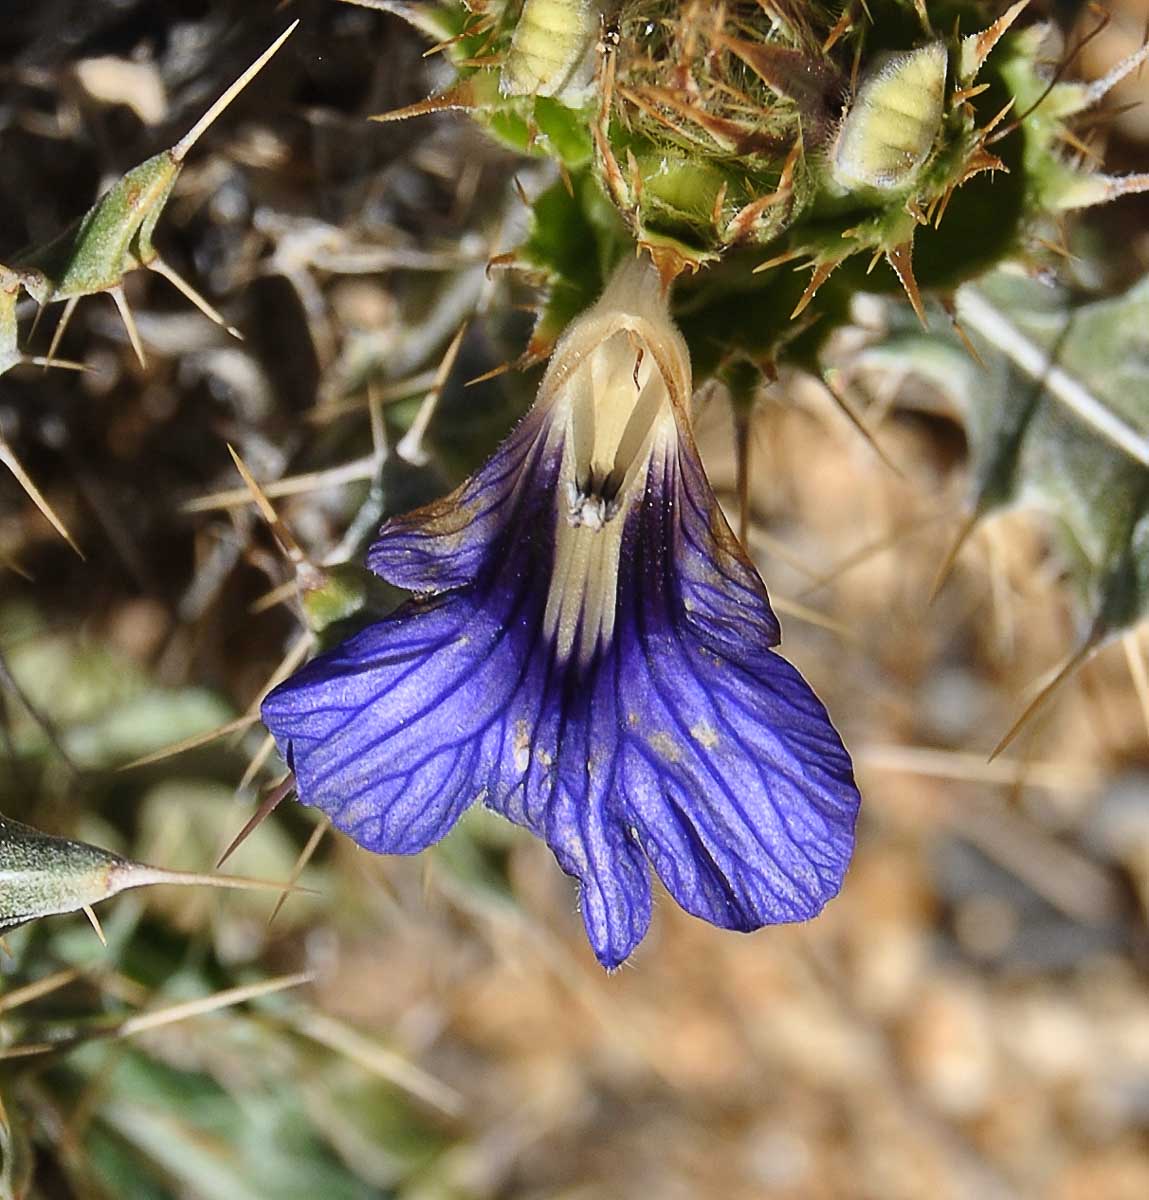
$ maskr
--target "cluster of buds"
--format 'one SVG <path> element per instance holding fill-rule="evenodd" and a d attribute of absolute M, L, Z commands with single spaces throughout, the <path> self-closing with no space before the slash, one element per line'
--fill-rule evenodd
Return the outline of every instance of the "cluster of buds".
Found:
<path fill-rule="evenodd" d="M 1149 186 L 1149 177 L 1101 176 L 1069 161 L 1070 123 L 1147 57 L 1144 48 L 1092 86 L 1060 81 L 1057 41 L 1044 23 L 1022 27 L 1028 0 L 1019 0 L 997 17 L 977 0 L 925 5 L 924 0 L 884 0 L 836 5 L 780 0 L 626 0 L 615 6 L 588 0 L 526 0 L 521 4 L 469 2 L 465 10 L 437 9 L 421 18 L 455 57 L 460 79 L 446 92 L 388 117 L 402 117 L 446 107 L 465 108 L 518 148 L 557 158 L 568 172 L 589 167 L 641 246 L 648 247 L 667 279 L 715 261 L 741 246 L 761 249 L 760 271 L 797 260 L 813 272 L 793 314 L 801 312 L 837 267 L 854 254 L 888 262 L 920 317 L 923 309 L 912 256 L 916 241 L 929 241 L 925 284 L 947 287 L 1024 248 L 1028 233 L 1062 210 L 1094 204 Z M 986 173 L 999 175 L 993 190 L 964 201 L 961 185 Z M 980 245 L 970 246 L 969 229 L 981 225 Z M 965 212 L 946 227 L 950 209 Z"/>

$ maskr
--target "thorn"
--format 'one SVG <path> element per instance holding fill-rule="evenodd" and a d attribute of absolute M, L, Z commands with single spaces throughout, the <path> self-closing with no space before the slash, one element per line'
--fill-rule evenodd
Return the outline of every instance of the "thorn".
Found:
<path fill-rule="evenodd" d="M 995 136 L 994 141 L 1006 136 L 1021 126 L 1055 91 L 1059 93 L 1059 116 L 1071 115 L 1073 108 L 1069 98 L 1075 90 L 1079 97 L 1087 92 L 1087 85 L 1062 84 L 1062 78 L 1086 47 L 1107 28 L 1113 18 L 1109 14 L 1101 10 L 1098 24 L 1080 39 L 1072 49 L 1062 57 L 1045 88 L 1035 100 L 1005 129 Z M 1098 6 L 1092 6 L 1097 13 Z"/>
<path fill-rule="evenodd" d="M 1094 165 L 1100 165 L 1103 156 L 1092 146 L 1087 143 L 1070 128 L 1064 125 L 1056 128 L 1055 135 L 1077 153 L 1079 157 L 1077 166 L 1091 161 Z"/>
<path fill-rule="evenodd" d="M 11 571 L 22 579 L 29 583 L 34 582 L 34 578 L 32 574 L 23 568 L 17 559 L 7 556 L 0 552 L 0 567 Z"/>
<path fill-rule="evenodd" d="M 500 376 L 511 370 L 515 364 L 509 360 L 492 369 L 466 381 L 463 386 L 468 388 Z"/>
<path fill-rule="evenodd" d="M 787 616 L 833 633 L 851 644 L 858 645 L 863 644 L 860 635 L 841 622 L 813 608 L 796 601 L 785 598 L 773 592 L 770 597 L 772 607 L 777 614 Z"/>
<path fill-rule="evenodd" d="M 268 929 L 274 921 L 316 850 L 325 833 L 331 828 L 331 819 L 325 816 L 316 826 L 298 857 L 289 877 L 287 885 L 275 905 L 267 923 Z"/>
<path fill-rule="evenodd" d="M 629 145 L 626 150 L 627 166 L 627 174 L 629 178 L 630 190 L 636 210 L 641 205 L 644 185 L 641 171 L 636 157 Z M 636 257 L 640 257 L 640 248 L 636 245 Z"/>
<path fill-rule="evenodd" d="M 268 497 L 281 498 L 372 479 L 375 475 L 377 466 L 373 454 L 332 468 L 279 479 L 267 485 L 263 490 Z M 251 494 L 245 486 L 237 489 L 211 494 L 193 499 L 181 505 L 180 512 L 193 513 L 242 507 L 252 502 Z"/>
<path fill-rule="evenodd" d="M 751 531 L 751 541 L 755 549 L 777 558 L 789 565 L 809 579 L 815 581 L 812 587 L 818 586 L 819 570 L 805 561 L 783 541 L 766 532 L 761 526 L 756 524 Z"/>
<path fill-rule="evenodd" d="M 842 260 L 838 259 L 827 263 L 816 264 L 810 280 L 798 303 L 790 316 L 791 321 L 799 316 L 807 307 L 813 299 L 816 293 L 839 265 Z"/>
<path fill-rule="evenodd" d="M 62 369 L 86 373 L 92 373 L 92 368 L 85 364 L 71 360 L 53 358 L 46 356 L 27 356 L 22 359 L 25 364 L 47 368 Z"/>
<path fill-rule="evenodd" d="M 848 94 L 855 97 L 858 93 L 862 51 L 864 47 L 864 38 L 859 38 L 856 43 L 853 54 L 849 81 Z M 872 25 L 872 18 L 867 10 L 867 18 Z"/>
<path fill-rule="evenodd" d="M 75 968 L 66 968 L 30 983 L 5 992 L 0 998 L 0 1014 L 12 1011 L 52 993 L 68 985 L 81 977 L 81 971 Z"/>
<path fill-rule="evenodd" d="M 157 254 L 145 267 L 167 280 L 207 317 L 239 341 L 244 341 L 243 334 L 226 320 L 216 309 Z"/>
<path fill-rule="evenodd" d="M 1072 251 L 1062 242 L 1055 242 L 1043 237 L 1035 237 L 1035 243 L 1052 254 L 1069 264 L 1078 261 Z"/>
<path fill-rule="evenodd" d="M 541 330 L 536 327 L 524 352 L 510 365 L 515 369 L 525 370 L 546 360 L 554 349 L 556 338 L 554 334 L 547 330 Z"/>
<path fill-rule="evenodd" d="M 988 56 L 997 43 L 1028 5 L 1029 0 L 1018 0 L 1006 12 L 984 31 L 968 36 L 962 40 L 959 58 L 961 80 L 971 80 L 977 75 Z"/>
<path fill-rule="evenodd" d="M 956 536 L 942 560 L 932 582 L 927 599 L 927 607 L 932 606 L 948 579 L 956 562 L 957 557 L 975 528 L 982 514 L 980 509 L 975 509 L 963 522 Z"/>
<path fill-rule="evenodd" d="M 1123 104 L 1113 106 L 1102 112 L 1081 118 L 1076 124 L 1079 129 L 1090 130 L 1099 126 L 1106 126 L 1128 113 L 1135 111 L 1141 107 L 1141 101 L 1130 101 Z M 1060 129 L 1057 134 L 1061 136 Z"/>
<path fill-rule="evenodd" d="M 135 353 L 140 366 L 146 370 L 147 365 L 146 358 L 135 321 L 121 286 L 119 285 L 107 290 L 114 302 L 125 327 L 130 343 Z"/>
<path fill-rule="evenodd" d="M 315 641 L 314 634 L 308 629 L 299 633 L 279 664 L 266 681 L 254 700 L 247 716 L 254 722 L 259 720 L 259 706 L 268 693 L 297 669 L 305 660 Z"/>
<path fill-rule="evenodd" d="M 446 383 L 457 357 L 470 322 L 464 321 L 448 346 L 438 367 L 432 387 L 428 392 L 408 429 L 396 446 L 396 453 L 403 460 L 420 466 L 427 461 L 428 455 L 422 444 Z"/>
<path fill-rule="evenodd" d="M 971 86 L 955 90 L 951 98 L 951 107 L 955 108 L 990 89 L 991 84 L 985 83 Z"/>
<path fill-rule="evenodd" d="M 840 389 L 831 381 L 832 377 L 828 372 L 823 381 L 835 403 L 885 466 L 899 478 L 904 480 L 905 476 L 901 469 L 891 460 Z"/>
<path fill-rule="evenodd" d="M 513 250 L 491 256 L 487 261 L 485 268 L 485 276 L 490 279 L 492 270 L 504 268 L 514 268 L 518 261 L 518 250 Z"/>
<path fill-rule="evenodd" d="M 982 371 L 987 369 L 985 362 L 957 317 L 956 310 L 956 305 L 952 298 L 942 298 L 942 305 L 949 317 L 952 327 L 967 352 Z"/>
<path fill-rule="evenodd" d="M 852 26 L 853 15 L 852 10 L 852 5 L 846 4 L 841 15 L 825 40 L 821 48 L 823 55 L 827 54 L 841 38 Z"/>
<path fill-rule="evenodd" d="M 139 1013 L 126 1019 L 115 1031 L 114 1035 L 118 1038 L 128 1037 L 140 1032 L 172 1024 L 194 1016 L 202 1015 L 280 991 L 312 982 L 315 977 L 313 973 L 307 972 L 240 986 L 165 1008 Z"/>
<path fill-rule="evenodd" d="M 713 114 L 683 99 L 677 89 L 648 86 L 639 91 L 619 86 L 618 93 L 646 115 L 680 136 L 686 132 L 656 106 L 663 106 L 682 119 L 702 129 L 723 151 L 741 156 L 750 153 L 779 153 L 790 144 L 788 140 Z"/>
<path fill-rule="evenodd" d="M 439 93 L 414 104 L 402 108 L 370 116 L 370 120 L 385 123 L 402 120 L 438 112 L 452 110 L 474 110 L 477 106 L 472 78 L 466 79 Z"/>
<path fill-rule="evenodd" d="M 984 136 L 992 132 L 1006 117 L 1016 104 L 1016 97 L 1013 97 L 995 114 L 979 132 Z"/>
<path fill-rule="evenodd" d="M 0 684 L 13 693 L 22 706 L 42 732 L 44 736 L 74 778 L 78 778 L 81 772 L 71 758 L 53 722 L 34 699 L 28 695 L 23 685 L 13 674 L 1 650 L 0 652 Z"/>
<path fill-rule="evenodd" d="M 28 475 L 2 435 L 0 435 L 0 462 L 7 466 L 18 482 L 40 512 L 79 557 L 84 560 L 84 555 L 63 522 Z"/>
<path fill-rule="evenodd" d="M 295 786 L 294 776 L 289 773 L 272 787 L 255 812 L 224 851 L 216 863 L 216 870 L 220 869 L 247 838 L 274 810 L 281 802 L 291 794 Z"/>
<path fill-rule="evenodd" d="M 724 179 L 715 195 L 711 211 L 711 224 L 717 229 L 721 223 L 728 190 L 728 182 Z M 729 229 L 723 239 L 730 241 Z"/>
<path fill-rule="evenodd" d="M 249 713 L 204 733 L 188 737 L 161 749 L 138 758 L 117 769 L 125 771 L 160 762 L 189 750 L 198 748 L 228 735 L 244 731 L 259 721 L 258 714 Z"/>
<path fill-rule="evenodd" d="M 241 457 L 231 444 L 227 442 L 227 449 L 240 475 L 263 519 L 271 530 L 283 553 L 298 571 L 307 563 L 306 556 L 285 524 L 279 516 L 264 491 L 254 478 Z"/>
<path fill-rule="evenodd" d="M 250 604 L 247 611 L 249 615 L 255 616 L 267 611 L 293 598 L 299 590 L 299 583 L 297 579 L 291 579 L 265 593 Z"/>
<path fill-rule="evenodd" d="M 1028 722 L 1072 674 L 1083 664 L 1096 648 L 1096 642 L 1092 636 L 1079 649 L 1075 651 L 1057 671 L 1050 683 L 1044 686 L 1025 708 L 1004 736 L 990 754 L 987 761 L 991 762 L 1003 752 L 1014 740 Z"/>
<path fill-rule="evenodd" d="M 36 301 L 36 309 L 28 336 L 31 340 L 35 335 L 45 310 L 45 304 L 40 301 Z"/>
<path fill-rule="evenodd" d="M 807 251 L 803 248 L 797 248 L 780 254 L 756 266 L 751 273 L 756 275 L 805 255 Z"/>
<path fill-rule="evenodd" d="M 107 940 L 99 920 L 93 908 L 89 905 L 83 905 L 82 910 L 88 919 L 101 943 L 106 949 L 107 945 Z"/>
<path fill-rule="evenodd" d="M 273 736 L 268 733 L 251 759 L 240 780 L 236 787 L 237 792 L 244 792 L 261 770 L 275 748 L 275 741 Z"/>
<path fill-rule="evenodd" d="M 496 27 L 496 21 L 491 16 L 481 18 L 458 34 L 437 43 L 422 53 L 422 58 L 428 58 L 472 37 L 477 37 Z M 354 4 L 357 0 L 346 0 Z"/>
<path fill-rule="evenodd" d="M 332 1052 L 361 1070 L 365 1070 L 455 1120 L 464 1113 L 466 1106 L 462 1095 L 406 1058 L 350 1026 L 320 1010 L 318 1006 L 301 1007 L 284 1015 L 285 1020 L 295 1032 L 315 1045 Z M 434 861 L 425 855 L 424 862 Z"/>
<path fill-rule="evenodd" d="M 622 212 L 629 212 L 632 207 L 631 198 L 608 136 L 611 114 L 614 109 L 614 89 L 617 72 L 617 61 L 613 39 L 603 38 L 601 42 L 601 54 L 599 66 L 599 105 L 596 117 L 591 126 L 592 136 L 607 186 L 608 193 Z"/>
<path fill-rule="evenodd" d="M 912 261 L 912 239 L 899 246 L 886 250 L 885 255 L 887 261 L 896 274 L 924 330 L 929 328 L 919 289 L 913 272 Z"/>
<path fill-rule="evenodd" d="M 699 268 L 699 261 L 686 258 L 674 245 L 660 245 L 641 242 L 636 245 L 636 257 L 640 256 L 645 249 L 658 273 L 660 288 L 663 298 L 667 298 L 676 279 L 685 272 L 695 274 Z"/>
<path fill-rule="evenodd" d="M 130 862 L 113 872 L 110 881 L 110 896 L 135 888 L 161 886 L 192 887 L 206 887 L 218 890 L 274 891 L 304 892 L 311 893 L 312 889 L 301 888 L 291 883 L 243 876 L 180 871 L 153 867 L 146 864 Z"/>
<path fill-rule="evenodd" d="M 79 296 L 72 296 L 66 302 L 61 317 L 53 333 L 46 359 L 53 359 L 62 339 L 80 298 Z M 38 308 L 37 317 L 37 322 L 44 306 L 42 305 Z M 47 365 L 45 361 L 45 370 Z"/>
<path fill-rule="evenodd" d="M 951 185 L 945 189 L 937 203 L 936 217 L 934 223 L 934 228 L 939 229 L 949 205 L 958 185 Z"/>
<path fill-rule="evenodd" d="M 790 198 L 790 192 L 779 189 L 775 192 L 771 192 L 743 206 L 730 219 L 722 234 L 722 240 L 729 245 L 742 240 L 751 234 L 763 212 L 785 202 Z M 722 215 L 716 203 L 715 224 Z M 727 199 L 723 192 L 722 200 Z M 757 271 L 763 268 L 753 268 Z"/>
<path fill-rule="evenodd" d="M 225 91 L 172 149 L 170 153 L 175 163 L 182 163 L 188 152 L 205 132 L 253 79 L 294 31 L 300 22 L 297 18 Z"/>
<path fill-rule="evenodd" d="M 367 402 L 373 457 L 377 465 L 377 477 L 390 453 L 390 447 L 383 412 L 384 401 L 375 382 L 370 380 L 367 386 Z"/>
<path fill-rule="evenodd" d="M 800 150 L 800 143 L 796 143 L 785 161 L 777 189 L 745 205 L 729 222 L 723 235 L 723 240 L 728 243 L 736 242 L 749 235 L 757 221 L 766 210 L 791 198 L 793 190 L 793 175 Z M 717 226 L 720 206 L 716 201 L 715 222 Z M 726 185 L 724 181 L 721 195 L 724 200 Z M 755 268 L 755 272 L 765 269 L 765 265 Z"/>
<path fill-rule="evenodd" d="M 964 165 L 963 173 L 956 186 L 960 186 L 978 174 L 986 171 L 993 172 L 1000 171 L 1005 174 L 1010 174 L 1009 169 L 1002 159 L 990 153 L 983 148 L 980 148 L 969 157 Z M 945 199 L 942 210 L 937 220 L 939 226 L 954 189 L 950 189 Z"/>

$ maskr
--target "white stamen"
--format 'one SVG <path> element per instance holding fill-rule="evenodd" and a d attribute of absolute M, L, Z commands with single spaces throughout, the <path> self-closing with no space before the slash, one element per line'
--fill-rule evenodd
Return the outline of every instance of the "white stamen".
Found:
<path fill-rule="evenodd" d="M 641 497 L 653 455 L 673 452 L 677 439 L 676 407 L 683 418 L 690 391 L 689 360 L 684 342 L 671 322 L 656 271 L 648 259 L 623 264 L 597 305 L 575 321 L 557 349 L 540 391 L 539 402 L 552 408 L 553 429 L 565 429 L 561 484 L 558 492 L 553 570 L 543 624 L 561 662 L 576 652 L 584 662 L 613 637 L 623 536 L 627 514 Z"/>

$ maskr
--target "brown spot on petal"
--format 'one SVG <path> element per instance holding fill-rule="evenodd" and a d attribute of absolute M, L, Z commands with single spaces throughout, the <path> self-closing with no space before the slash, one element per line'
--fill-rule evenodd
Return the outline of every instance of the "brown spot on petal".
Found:
<path fill-rule="evenodd" d="M 652 734 L 648 739 L 650 746 L 657 754 L 673 763 L 679 762 L 682 756 L 680 746 L 672 736 L 664 732 Z"/>

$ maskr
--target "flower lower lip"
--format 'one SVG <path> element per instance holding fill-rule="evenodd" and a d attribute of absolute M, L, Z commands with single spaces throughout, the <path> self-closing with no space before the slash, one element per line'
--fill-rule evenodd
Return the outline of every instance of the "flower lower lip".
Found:
<path fill-rule="evenodd" d="M 632 263 L 558 348 L 535 408 L 483 469 L 448 499 L 385 525 L 368 561 L 381 576 L 437 601 L 409 605 L 313 662 L 264 701 L 264 718 L 297 776 L 300 799 L 319 806 L 363 846 L 380 852 L 412 854 L 442 837 L 476 798 L 546 840 L 563 870 L 579 879 L 583 922 L 600 963 L 615 968 L 642 938 L 651 916 L 651 866 L 683 908 L 719 926 L 741 930 L 813 916 L 837 890 L 848 862 L 858 801 L 848 757 L 819 702 L 796 670 L 770 650 L 780 637 L 764 588 L 726 525 L 697 456 L 688 427 L 689 363 L 659 293 Z M 607 300 L 621 295 L 633 308 L 612 312 Z"/>

